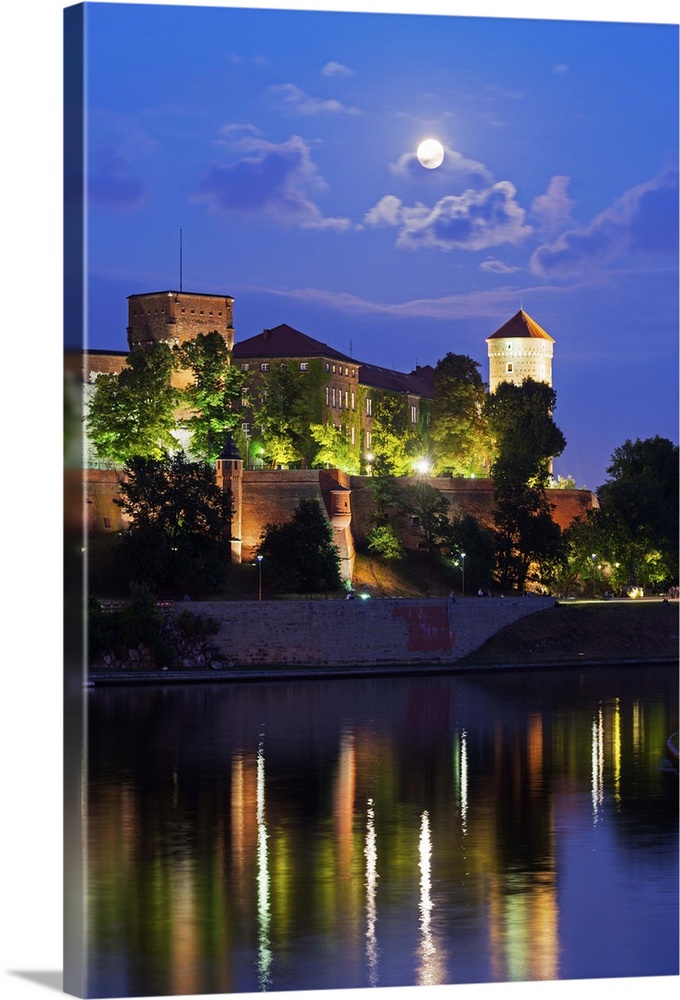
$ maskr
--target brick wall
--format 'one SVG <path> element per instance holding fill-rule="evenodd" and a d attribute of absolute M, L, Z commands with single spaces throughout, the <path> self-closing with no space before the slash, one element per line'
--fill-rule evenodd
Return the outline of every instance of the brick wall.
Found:
<path fill-rule="evenodd" d="M 344 666 L 416 663 L 428 664 L 453 663 L 474 651 L 501 628 L 526 616 L 554 606 L 553 598 L 524 597 L 516 598 L 467 599 L 453 604 L 445 600 L 397 600 L 393 599 L 237 602 L 194 602 L 188 606 L 193 612 L 209 614 L 220 623 L 219 633 L 211 640 L 234 665 Z"/>

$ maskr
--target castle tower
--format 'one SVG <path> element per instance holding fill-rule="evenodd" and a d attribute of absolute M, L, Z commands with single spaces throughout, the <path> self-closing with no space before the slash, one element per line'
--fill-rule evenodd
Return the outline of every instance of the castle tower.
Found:
<path fill-rule="evenodd" d="M 199 334 L 207 334 L 216 330 L 222 335 L 231 352 L 234 343 L 233 306 L 234 299 L 230 296 L 192 293 L 170 290 L 128 296 L 128 318 L 127 337 L 130 350 L 147 346 L 153 343 L 167 343 L 171 346 L 193 339 Z"/>
<path fill-rule="evenodd" d="M 507 381 L 520 384 L 527 378 L 552 385 L 552 363 L 554 339 L 521 309 L 518 313 L 509 320 L 487 339 L 489 364 L 489 392 L 494 392 L 500 382 Z"/>
<path fill-rule="evenodd" d="M 216 481 L 219 488 L 225 493 L 230 490 L 232 495 L 233 509 L 230 531 L 230 545 L 231 561 L 240 564 L 242 552 L 242 510 L 243 488 L 243 462 L 232 438 L 228 435 L 221 453 L 216 461 Z"/>

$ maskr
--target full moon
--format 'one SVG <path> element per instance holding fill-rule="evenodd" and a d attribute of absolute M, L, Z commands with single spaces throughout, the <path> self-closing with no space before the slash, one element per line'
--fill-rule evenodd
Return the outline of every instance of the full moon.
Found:
<path fill-rule="evenodd" d="M 444 149 L 441 143 L 435 139 L 426 139 L 418 146 L 416 154 L 418 160 L 422 166 L 428 169 L 434 169 L 440 166 L 444 158 Z"/>

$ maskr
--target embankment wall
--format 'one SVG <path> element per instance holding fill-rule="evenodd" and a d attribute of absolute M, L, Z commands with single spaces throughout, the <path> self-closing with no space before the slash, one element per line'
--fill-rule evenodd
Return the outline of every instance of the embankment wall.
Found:
<path fill-rule="evenodd" d="M 470 654 L 500 629 L 526 616 L 554 606 L 554 598 L 528 596 L 519 598 L 471 598 L 454 603 L 446 600 L 378 599 L 239 602 L 194 602 L 189 606 L 193 612 L 207 614 L 216 619 L 221 627 L 212 642 L 234 666 L 365 666 L 397 664 L 450 664 Z"/>

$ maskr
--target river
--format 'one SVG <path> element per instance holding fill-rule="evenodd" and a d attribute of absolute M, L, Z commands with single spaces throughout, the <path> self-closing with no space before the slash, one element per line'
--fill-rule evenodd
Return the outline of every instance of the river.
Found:
<path fill-rule="evenodd" d="M 678 728 L 678 675 L 675 667 L 630 666 L 371 679 L 109 688 L 87 690 L 89 745 L 87 776 L 87 995 L 94 997 L 226 993 L 669 975 L 678 974 L 678 776 L 664 754 L 667 737 Z"/>

